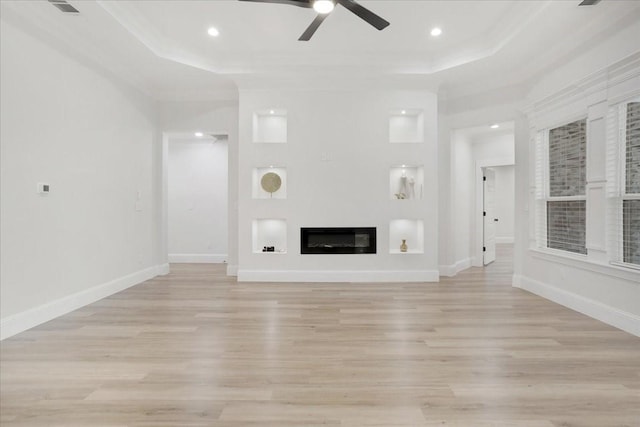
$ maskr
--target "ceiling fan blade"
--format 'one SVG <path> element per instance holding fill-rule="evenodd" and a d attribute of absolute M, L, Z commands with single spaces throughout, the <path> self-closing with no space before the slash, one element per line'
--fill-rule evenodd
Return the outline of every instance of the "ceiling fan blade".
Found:
<path fill-rule="evenodd" d="M 267 3 L 280 4 L 291 5 L 306 8 L 313 8 L 311 1 L 307 0 L 240 0 L 238 1 L 251 2 Z"/>
<path fill-rule="evenodd" d="M 362 6 L 357 3 L 353 0 L 337 0 L 337 2 L 365 21 L 379 30 L 383 29 L 390 25 L 390 23 L 374 13 Z"/>
<path fill-rule="evenodd" d="M 602 0 L 584 0 L 578 5 L 581 6 L 590 6 L 595 5 L 601 1 Z"/>
<path fill-rule="evenodd" d="M 329 14 L 318 14 L 316 17 L 303 33 L 298 40 L 301 41 L 309 41 L 320 25 Z"/>

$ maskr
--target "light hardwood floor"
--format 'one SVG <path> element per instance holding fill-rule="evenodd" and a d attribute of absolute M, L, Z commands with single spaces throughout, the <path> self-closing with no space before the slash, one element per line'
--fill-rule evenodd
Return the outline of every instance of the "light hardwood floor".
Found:
<path fill-rule="evenodd" d="M 511 286 L 509 250 L 502 248 L 497 262 L 485 269 L 473 268 L 439 283 L 393 284 L 236 283 L 225 275 L 221 265 L 173 265 L 170 276 L 159 277 L 2 342 L 0 364 L 1 422 L 2 426 L 460 426 L 469 427 L 500 426 L 535 427 L 566 426 L 640 426 L 640 339 Z"/>

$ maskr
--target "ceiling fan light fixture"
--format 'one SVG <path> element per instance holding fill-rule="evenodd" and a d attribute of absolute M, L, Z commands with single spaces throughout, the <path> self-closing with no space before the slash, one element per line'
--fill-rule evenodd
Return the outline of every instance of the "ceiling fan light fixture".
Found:
<path fill-rule="evenodd" d="M 313 7 L 316 12 L 320 14 L 327 14 L 331 12 L 334 8 L 335 6 L 333 1 L 331 0 L 315 0 L 313 3 Z"/>

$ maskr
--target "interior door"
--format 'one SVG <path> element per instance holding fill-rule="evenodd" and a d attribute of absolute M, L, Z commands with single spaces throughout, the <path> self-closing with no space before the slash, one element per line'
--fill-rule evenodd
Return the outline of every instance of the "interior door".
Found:
<path fill-rule="evenodd" d="M 497 218 L 495 218 L 495 205 L 494 201 L 495 195 L 495 171 L 489 168 L 485 168 L 483 182 L 483 264 L 487 265 L 495 260 L 496 256 L 496 226 Z"/>

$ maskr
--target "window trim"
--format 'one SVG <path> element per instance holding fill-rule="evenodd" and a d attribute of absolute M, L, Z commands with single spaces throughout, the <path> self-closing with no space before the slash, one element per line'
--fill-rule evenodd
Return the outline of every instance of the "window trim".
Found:
<path fill-rule="evenodd" d="M 628 103 L 640 102 L 640 97 L 634 96 L 623 99 L 609 107 L 610 120 L 607 120 L 607 126 L 614 127 L 607 132 L 612 132 L 612 136 L 608 137 L 606 142 L 607 158 L 611 155 L 610 151 L 614 149 L 615 159 L 606 158 L 608 167 L 614 169 L 606 171 L 607 181 L 607 191 L 606 195 L 607 207 L 607 231 L 609 235 L 607 245 L 607 256 L 609 265 L 636 270 L 640 270 L 640 264 L 624 262 L 624 246 L 623 205 L 625 200 L 640 200 L 640 193 L 626 193 L 626 112 Z"/>

